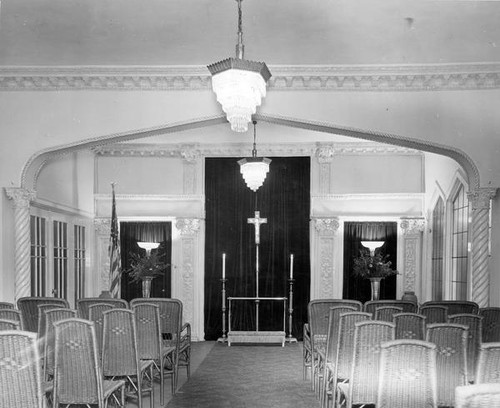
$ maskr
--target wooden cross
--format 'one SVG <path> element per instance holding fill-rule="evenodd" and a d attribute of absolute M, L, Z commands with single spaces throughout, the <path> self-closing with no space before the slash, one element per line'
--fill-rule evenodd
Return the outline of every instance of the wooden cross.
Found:
<path fill-rule="evenodd" d="M 267 222 L 267 218 L 260 218 L 260 211 L 255 211 L 255 217 L 253 218 L 248 218 L 247 220 L 249 224 L 254 224 L 255 228 L 255 242 L 257 245 L 260 244 L 260 224 L 268 223 Z"/>

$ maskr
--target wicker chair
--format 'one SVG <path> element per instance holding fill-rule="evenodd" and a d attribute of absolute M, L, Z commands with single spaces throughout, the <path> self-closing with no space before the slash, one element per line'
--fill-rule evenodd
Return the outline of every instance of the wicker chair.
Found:
<path fill-rule="evenodd" d="M 103 313 L 104 317 L 103 336 L 102 363 L 103 374 L 106 379 L 125 379 L 129 393 L 126 395 L 136 396 L 138 401 L 138 407 L 142 408 L 143 393 L 146 392 L 150 395 L 150 406 L 153 408 L 154 404 L 153 383 L 153 372 L 154 362 L 151 360 L 140 360 L 138 352 L 137 341 L 137 334 L 135 318 L 135 314 L 132 310 L 126 309 L 114 308 Z M 149 385 L 144 385 L 149 377 Z"/>
<path fill-rule="evenodd" d="M 103 326 L 104 318 L 103 313 L 116 307 L 108 303 L 96 303 L 89 306 L 88 313 L 89 315 L 88 320 L 94 322 L 97 341 L 97 346 L 99 354 L 99 359 L 102 355 L 103 333 Z"/>
<path fill-rule="evenodd" d="M 326 337 L 326 343 L 315 345 L 316 349 L 316 365 L 314 368 L 314 379 L 315 383 L 313 389 L 317 391 L 319 397 L 322 395 L 322 387 L 326 364 L 334 364 L 336 359 L 339 333 L 339 321 L 341 313 L 356 312 L 355 307 L 348 305 L 345 306 L 335 306 L 329 308 L 328 321 L 328 329 Z"/>
<path fill-rule="evenodd" d="M 395 300 L 375 300 L 371 301 L 364 302 L 363 312 L 371 313 L 375 317 L 375 310 L 379 307 L 384 307 L 389 306 L 396 307 L 400 307 L 403 309 L 402 312 L 409 313 L 417 313 L 418 309 L 417 304 L 411 301 Z"/>
<path fill-rule="evenodd" d="M 363 312 L 350 312 L 346 313 L 341 313 L 338 320 L 338 331 L 335 361 L 325 363 L 325 370 L 323 378 L 322 399 L 321 397 L 322 406 L 329 406 L 330 397 L 334 403 L 336 399 L 337 382 L 347 382 L 349 377 L 353 356 L 354 340 L 355 324 L 362 321 L 371 320 L 371 314 Z"/>
<path fill-rule="evenodd" d="M 424 340 L 425 338 L 426 317 L 422 315 L 414 313 L 398 313 L 393 315 L 393 321 L 396 326 L 396 339 L 409 339 Z"/>
<path fill-rule="evenodd" d="M 15 309 L 0 309 L 0 319 L 12 320 L 18 322 L 21 329 L 22 331 L 23 329 L 22 320 L 22 316 L 20 311 Z"/>
<path fill-rule="evenodd" d="M 402 307 L 392 306 L 380 306 L 382 307 L 377 307 L 375 310 L 374 316 L 374 320 L 378 320 L 382 321 L 393 322 L 393 318 L 394 314 L 396 314 L 403 313 L 403 309 Z"/>
<path fill-rule="evenodd" d="M 137 298 L 130 302 L 131 306 L 143 303 L 155 304 L 159 306 L 160 312 L 161 329 L 164 346 L 169 347 L 173 346 L 176 350 L 174 357 L 174 364 L 171 368 L 174 372 L 174 393 L 177 388 L 178 376 L 179 367 L 186 367 L 187 378 L 190 378 L 191 346 L 191 326 L 189 322 L 183 323 L 183 306 L 181 301 L 177 299 L 165 298 Z"/>
<path fill-rule="evenodd" d="M 467 369 L 468 371 L 467 378 L 469 382 L 474 382 L 475 380 L 476 365 L 479 351 L 482 341 L 481 337 L 482 333 L 482 317 L 475 314 L 457 314 L 448 316 L 448 322 L 453 323 L 460 324 L 468 326 L 467 360 Z"/>
<path fill-rule="evenodd" d="M 480 308 L 479 315 L 483 317 L 482 328 L 482 342 L 500 342 L 500 307 L 489 307 L 485 308 Z"/>
<path fill-rule="evenodd" d="M 15 309 L 15 305 L 14 303 L 6 302 L 0 302 L 0 309 Z"/>
<path fill-rule="evenodd" d="M 13 320 L 5 319 L 0 319 L 0 331 L 11 330 L 20 330 L 20 326 L 19 322 Z"/>
<path fill-rule="evenodd" d="M 107 407 L 107 403 L 111 398 L 122 407 L 126 406 L 124 395 L 125 381 L 121 380 L 116 381 L 104 380 L 101 370 L 97 352 L 94 324 L 86 319 L 71 318 L 54 322 L 55 344 L 55 359 L 53 400 L 55 408 L 61 405 L 68 406 L 75 404 L 88 406 L 96 404 L 99 408 Z"/>
<path fill-rule="evenodd" d="M 487 408 L 500 407 L 500 384 L 493 383 L 493 384 L 486 383 L 484 384 L 461 386 L 457 387 L 455 391 L 455 401 L 454 408 Z"/>
<path fill-rule="evenodd" d="M 484 383 L 500 383 L 500 342 L 495 343 L 483 343 L 480 347 L 476 374 L 475 383 L 479 384 Z"/>
<path fill-rule="evenodd" d="M 471 301 L 459 300 L 442 300 L 440 301 L 428 301 L 423 303 L 421 307 L 428 306 L 443 306 L 447 307 L 449 315 L 456 314 L 479 314 L 479 307 L 477 303 Z"/>
<path fill-rule="evenodd" d="M 435 323 L 427 326 L 426 341 L 436 344 L 437 348 L 437 370 L 438 392 L 437 397 L 439 406 L 453 406 L 455 395 L 455 387 L 460 386 L 467 385 L 467 353 L 468 327 L 463 325 L 447 323 Z"/>
<path fill-rule="evenodd" d="M 82 298 L 77 300 L 76 304 L 76 308 L 78 312 L 79 317 L 85 319 L 89 319 L 89 310 L 90 306 L 97 304 L 108 304 L 115 308 L 124 308 L 126 309 L 130 307 L 127 301 L 123 299 L 111 298 L 105 298 L 93 297 L 91 298 Z"/>
<path fill-rule="evenodd" d="M 311 370 L 311 382 L 314 387 L 313 364 L 313 355 L 312 357 L 313 343 L 311 337 L 311 329 L 315 334 L 315 338 L 321 343 L 326 343 L 326 334 L 328 326 L 328 311 L 330 307 L 346 305 L 355 307 L 357 311 L 361 311 L 363 307 L 362 303 L 356 300 L 344 299 L 322 299 L 320 300 L 313 300 L 308 303 L 308 323 L 305 323 L 303 327 L 303 377 L 305 381 L 307 378 L 307 372 Z M 311 318 L 315 319 L 318 316 L 320 316 L 320 321 L 315 321 L 311 323 Z"/>
<path fill-rule="evenodd" d="M 448 311 L 448 307 L 441 305 L 429 305 L 425 306 L 421 306 L 418 313 L 426 317 L 426 324 L 443 323 L 447 323 Z"/>
<path fill-rule="evenodd" d="M 381 352 L 379 382 L 376 408 L 437 408 L 436 349 L 436 344 L 419 340 L 394 340 L 381 345 Z"/>
<path fill-rule="evenodd" d="M 346 400 L 346 407 L 350 408 L 354 405 L 375 404 L 377 399 L 380 356 L 381 344 L 395 339 L 395 324 L 381 321 L 366 321 L 355 324 L 353 358 L 348 383 L 341 383 L 337 385 L 338 389 L 337 397 L 339 406 L 342 399 Z"/>
<path fill-rule="evenodd" d="M 44 347 L 42 357 L 44 362 L 43 366 L 44 370 L 44 379 L 47 381 L 53 378 L 54 370 L 55 337 L 54 330 L 54 323 L 58 321 L 71 318 L 75 318 L 77 314 L 76 310 L 64 308 L 55 308 L 44 311 L 45 319 L 45 331 L 43 334 L 44 342 Z"/>
<path fill-rule="evenodd" d="M 22 315 L 23 326 L 23 330 L 31 331 L 37 333 L 38 333 L 38 328 L 39 316 L 38 305 L 46 304 L 47 305 L 53 305 L 57 307 L 69 308 L 69 304 L 66 299 L 50 297 L 23 297 L 17 300 L 17 308 L 21 311 Z"/>
<path fill-rule="evenodd" d="M 29 408 L 45 408 L 45 403 L 42 388 L 41 373 L 39 361 L 39 354 L 36 339 L 36 334 L 17 330 L 12 331 L 4 331 L 0 332 L 0 381 L 1 385 L 0 400 L 0 408 L 12 408 L 16 407 Z"/>
<path fill-rule="evenodd" d="M 160 395 L 161 405 L 164 405 L 164 383 L 165 367 L 173 365 L 175 356 L 175 346 L 167 347 L 163 345 L 160 325 L 161 327 L 160 319 L 159 306 L 145 303 L 141 303 L 132 305 L 132 309 L 135 313 L 137 331 L 138 349 L 139 358 L 142 360 L 153 360 L 155 367 L 159 374 L 160 378 Z M 171 370 L 166 370 L 171 376 L 171 382 L 172 394 L 175 390 L 175 372 Z"/>

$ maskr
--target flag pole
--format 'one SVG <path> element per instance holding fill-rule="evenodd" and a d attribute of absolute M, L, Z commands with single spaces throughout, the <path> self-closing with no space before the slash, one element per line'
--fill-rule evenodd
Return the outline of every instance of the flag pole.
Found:
<path fill-rule="evenodd" d="M 110 278 L 110 293 L 112 298 L 121 298 L 121 261 L 120 246 L 119 227 L 116 209 L 115 186 L 115 182 L 111 182 L 112 192 L 112 200 L 111 223 L 109 247 L 108 248 L 110 263 L 109 280 Z"/>

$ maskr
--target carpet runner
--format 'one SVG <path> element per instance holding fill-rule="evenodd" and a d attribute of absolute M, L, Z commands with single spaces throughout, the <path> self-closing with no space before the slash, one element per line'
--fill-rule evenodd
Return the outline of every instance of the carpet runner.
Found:
<path fill-rule="evenodd" d="M 213 348 L 190 379 L 177 392 L 168 404 L 167 408 L 184 408 L 205 407 L 230 408 L 305 407 L 318 408 L 320 405 L 310 387 L 310 381 L 302 380 L 302 350 L 300 344 L 288 344 L 284 347 L 274 346 L 229 346 L 217 343 Z"/>

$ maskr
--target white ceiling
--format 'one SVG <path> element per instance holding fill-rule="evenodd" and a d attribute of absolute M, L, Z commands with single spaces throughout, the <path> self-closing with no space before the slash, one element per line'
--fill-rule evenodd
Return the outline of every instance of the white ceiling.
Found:
<path fill-rule="evenodd" d="M 314 65 L 451 63 L 500 62 L 500 1 L 407 0 L 244 0 L 242 4 L 245 51 L 246 58 L 265 62 L 269 65 Z M 237 4 L 235 0 L 2 0 L 0 15 L 0 65 L 206 65 L 234 55 L 237 26 Z"/>

